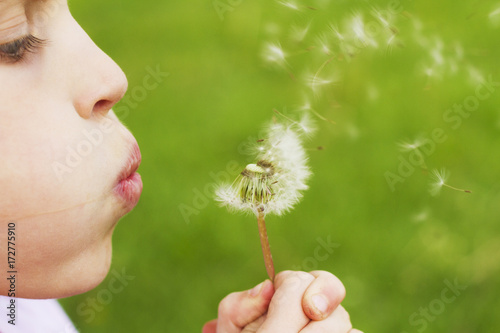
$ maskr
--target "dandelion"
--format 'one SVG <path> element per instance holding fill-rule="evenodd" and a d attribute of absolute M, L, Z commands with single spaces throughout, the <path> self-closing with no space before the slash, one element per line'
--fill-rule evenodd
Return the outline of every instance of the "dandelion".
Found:
<path fill-rule="evenodd" d="M 262 249 L 267 272 L 271 280 L 274 281 L 274 268 L 265 225 L 265 216 L 269 214 L 281 215 L 290 210 L 298 203 L 302 196 L 302 192 L 308 188 L 306 182 L 311 173 L 307 164 L 307 158 L 302 143 L 302 132 L 299 128 L 301 121 L 286 125 L 281 123 L 272 123 L 268 130 L 266 139 L 262 141 L 262 149 L 258 150 L 256 163 L 248 164 L 231 186 L 227 184 L 220 185 L 216 191 L 216 199 L 223 206 L 235 211 L 241 211 L 254 214 L 257 218 Z"/>
<path fill-rule="evenodd" d="M 453 190 L 459 191 L 467 193 L 471 193 L 471 191 L 463 189 L 461 189 L 451 186 L 446 183 L 449 177 L 449 176 L 448 172 L 444 169 L 439 170 L 435 169 L 432 174 L 432 180 L 430 188 L 430 191 L 431 195 L 437 195 L 440 191 L 442 187 L 447 187 Z"/>

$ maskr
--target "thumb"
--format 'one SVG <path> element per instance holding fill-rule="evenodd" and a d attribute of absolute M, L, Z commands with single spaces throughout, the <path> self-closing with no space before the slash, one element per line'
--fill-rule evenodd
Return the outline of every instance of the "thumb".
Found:
<path fill-rule="evenodd" d="M 309 273 L 315 277 L 315 279 L 309 286 L 304 295 L 302 302 L 304 313 L 312 320 L 318 321 L 319 320 L 323 320 L 329 316 L 338 306 L 344 298 L 346 292 L 344 287 L 340 280 L 330 273 L 323 271 L 314 271 Z"/>
<path fill-rule="evenodd" d="M 207 332 L 230 333 L 240 333 L 243 328 L 266 313 L 271 299 L 274 293 L 274 286 L 270 280 L 266 280 L 252 289 L 246 291 L 233 293 L 227 296 L 220 302 L 218 310 L 218 318 L 216 324 L 216 331 L 209 330 L 214 327 L 214 321 L 208 323 Z"/>

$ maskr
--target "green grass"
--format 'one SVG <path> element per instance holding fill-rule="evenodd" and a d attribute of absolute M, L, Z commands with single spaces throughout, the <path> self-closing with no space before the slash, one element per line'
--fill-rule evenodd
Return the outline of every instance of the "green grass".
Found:
<path fill-rule="evenodd" d="M 316 43 L 315 35 L 329 31 L 328 23 L 336 23 L 339 27 L 357 11 L 367 18 L 374 3 L 385 9 L 390 1 L 368 1 L 310 2 L 317 10 L 305 9 L 297 13 L 270 1 L 244 1 L 220 20 L 211 1 L 162 2 L 149 0 L 111 2 L 92 0 L 71 2 L 72 13 L 95 41 L 128 73 L 129 93 L 141 85 L 148 68 L 158 66 L 171 75 L 123 119 L 138 139 L 144 157 L 140 170 L 144 181 L 144 192 L 138 207 L 121 221 L 114 234 L 113 269 L 136 277 L 89 321 L 76 310 L 80 304 L 105 292 L 111 277 L 89 293 L 61 301 L 81 332 L 199 332 L 204 322 L 216 317 L 217 303 L 228 293 L 253 287 L 266 278 L 255 218 L 231 214 L 216 206 L 211 197 L 196 203 L 196 191 L 214 183 L 210 174 L 224 171 L 232 159 L 245 166 L 252 158 L 239 153 L 238 147 L 250 137 L 256 138 L 262 126 L 273 117 L 272 108 L 291 110 L 302 103 L 304 93 L 313 99 L 317 110 L 338 124 L 318 121 L 319 130 L 316 136 L 305 144 L 309 147 L 324 146 L 324 151 L 311 151 L 310 162 L 314 175 L 302 202 L 285 218 L 268 217 L 268 232 L 277 269 L 323 269 L 335 273 L 347 287 L 345 303 L 355 327 L 367 332 L 417 332 L 424 327 L 419 310 L 433 305 L 436 315 L 425 322 L 425 332 L 497 332 L 500 328 L 495 312 L 500 282 L 500 204 L 500 159 L 497 154 L 500 143 L 500 87 L 454 130 L 442 117 L 448 108 L 474 94 L 478 83 L 470 79 L 469 68 L 500 81 L 497 65 L 500 53 L 498 30 L 487 17 L 495 6 L 485 0 L 472 4 L 453 1 L 401 1 L 406 16 L 398 16 L 397 29 L 401 44 L 388 53 L 383 46 L 376 50 L 365 48 L 349 61 L 337 56 L 324 68 L 339 79 L 315 99 L 303 81 L 302 72 L 317 70 L 329 57 L 316 50 L 302 51 Z M 425 160 L 430 169 L 446 168 L 450 173 L 449 185 L 471 189 L 472 195 L 443 188 L 437 197 L 429 195 L 429 175 L 418 168 L 392 191 L 384 178 L 386 171 L 398 173 L 399 155 L 408 160 L 409 154 L 400 152 L 396 143 L 429 134 L 438 127 L 448 136 Z M 421 34 L 430 40 L 439 39 L 443 45 L 444 68 L 455 55 L 454 43 L 462 44 L 464 55 L 457 63 L 457 71 L 440 73 L 428 79 L 423 70 L 424 64 L 432 64 L 431 47 L 419 46 L 412 23 L 417 19 L 423 24 Z M 263 42 L 278 40 L 291 55 L 286 60 L 295 80 L 284 70 L 267 66 L 260 56 Z M 447 280 L 453 282 L 456 278 L 468 288 L 441 310 L 438 303 Z M 313 258 L 320 237 L 340 245 L 325 261 Z M 293 25 L 301 26 L 310 23 L 311 29 L 303 43 L 291 42 L 288 33 Z M 187 223 L 179 209 L 180 205 L 199 206 Z M 268 32 L 270 22 L 279 29 L 275 36 Z"/>

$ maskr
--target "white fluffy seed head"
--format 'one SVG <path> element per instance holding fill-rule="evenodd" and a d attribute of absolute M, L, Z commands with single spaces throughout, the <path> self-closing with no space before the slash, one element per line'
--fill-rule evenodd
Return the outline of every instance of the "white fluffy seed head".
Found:
<path fill-rule="evenodd" d="M 216 191 L 216 198 L 222 205 L 232 210 L 251 212 L 257 214 L 273 214 L 282 215 L 291 209 L 302 198 L 302 192 L 308 188 L 306 182 L 312 173 L 307 165 L 307 157 L 302 142 L 302 137 L 308 133 L 304 128 L 308 130 L 313 127 L 309 119 L 303 120 L 289 124 L 271 123 L 268 128 L 267 136 L 256 151 L 257 164 L 249 164 L 232 185 L 221 184 Z"/>

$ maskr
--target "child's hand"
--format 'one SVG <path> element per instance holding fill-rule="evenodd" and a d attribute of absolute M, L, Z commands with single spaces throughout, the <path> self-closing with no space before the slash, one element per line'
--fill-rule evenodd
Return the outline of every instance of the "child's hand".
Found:
<path fill-rule="evenodd" d="M 322 271 L 304 272 L 284 271 L 276 276 L 274 288 L 271 282 L 267 280 L 253 289 L 248 291 L 232 293 L 223 299 L 219 306 L 218 318 L 207 323 L 203 329 L 203 333 L 250 333 L 254 332 L 265 333 L 312 333 L 317 332 L 360 333 L 360 331 L 353 329 L 348 314 L 340 304 L 345 295 L 345 289 L 339 279 L 327 272 Z"/>

